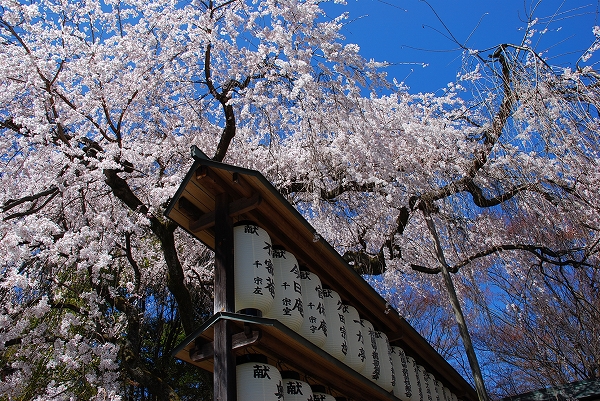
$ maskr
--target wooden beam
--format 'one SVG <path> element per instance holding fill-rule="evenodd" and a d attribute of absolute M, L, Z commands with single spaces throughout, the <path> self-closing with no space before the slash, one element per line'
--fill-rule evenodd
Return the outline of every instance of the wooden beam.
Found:
<path fill-rule="evenodd" d="M 185 197 L 181 196 L 178 202 L 178 207 L 179 211 L 191 219 L 196 219 L 204 213 L 191 201 Z"/>
<path fill-rule="evenodd" d="M 204 214 L 195 220 L 189 222 L 189 230 L 193 233 L 201 232 L 210 228 L 215 225 L 215 211 L 209 212 Z"/>
<path fill-rule="evenodd" d="M 230 197 L 224 193 L 217 195 L 215 202 L 215 241 L 214 292 L 214 313 L 223 312 L 235 312 L 234 285 L 234 255 L 233 232 L 233 221 L 229 214 Z"/>
<path fill-rule="evenodd" d="M 215 314 L 222 311 L 229 312 L 235 312 L 234 283 L 233 226 L 232 219 L 229 215 L 230 196 L 226 193 L 219 193 L 215 199 L 215 255 L 214 278 L 214 308 Z M 214 401 L 236 401 L 236 373 L 235 359 L 232 350 L 232 322 L 225 320 L 219 320 L 214 327 Z"/>
<path fill-rule="evenodd" d="M 229 216 L 234 217 L 243 214 L 252 210 L 256 208 L 261 205 L 262 199 L 259 194 L 255 194 L 249 198 L 241 198 L 234 201 L 230 203 L 229 208 Z"/>
<path fill-rule="evenodd" d="M 240 198 L 230 203 L 228 208 L 229 212 L 229 217 L 235 217 L 250 211 L 258 207 L 262 203 L 262 199 L 259 194 L 255 194 L 249 198 Z M 189 230 L 194 233 L 203 231 L 214 226 L 215 224 L 216 212 L 209 212 L 202 215 L 189 223 Z"/>
<path fill-rule="evenodd" d="M 232 350 L 244 348 L 256 344 L 260 340 L 261 336 L 260 330 L 250 330 L 252 331 L 248 334 L 244 332 L 232 335 Z M 210 342 L 194 348 L 190 351 L 190 359 L 195 362 L 201 362 L 210 359 L 214 357 L 214 342 Z"/>
<path fill-rule="evenodd" d="M 234 172 L 232 177 L 233 183 L 236 184 L 235 187 L 237 189 L 241 192 L 243 196 L 247 197 L 251 197 L 254 191 L 250 184 L 248 183 L 246 179 L 244 179 L 240 173 L 236 172 Z"/>
<path fill-rule="evenodd" d="M 232 192 L 232 183 L 228 182 L 220 177 L 215 171 L 207 166 L 202 165 L 197 168 L 195 176 L 196 180 L 204 186 L 210 189 L 213 194 L 217 194 L 226 192 L 233 196 L 237 195 Z"/>
<path fill-rule="evenodd" d="M 387 333 L 389 343 L 395 342 L 401 340 L 405 337 L 404 333 L 396 331 L 397 332 L 391 332 Z"/>
<path fill-rule="evenodd" d="M 399 401 L 393 394 L 387 392 L 357 372 L 353 371 L 348 367 L 340 369 L 333 364 L 324 360 L 310 350 L 296 343 L 291 346 L 284 337 L 283 341 L 279 332 L 272 335 L 265 330 L 260 348 L 262 354 L 272 353 L 274 358 L 292 366 L 303 373 L 335 389 L 346 396 L 356 400 L 385 401 Z"/>
<path fill-rule="evenodd" d="M 214 341 L 214 368 L 213 379 L 214 401 L 236 401 L 237 396 L 236 391 L 236 373 L 235 358 L 232 349 L 232 322 L 228 320 L 221 320 L 216 322 L 214 332 L 215 336 Z"/>
<path fill-rule="evenodd" d="M 216 183 L 214 179 L 209 174 L 212 170 L 205 166 L 200 166 L 196 171 L 195 179 L 196 185 L 198 185 L 211 194 L 216 195 L 226 192 L 226 187 L 221 186 L 220 183 Z M 213 171 L 212 173 L 213 177 L 215 174 Z"/>

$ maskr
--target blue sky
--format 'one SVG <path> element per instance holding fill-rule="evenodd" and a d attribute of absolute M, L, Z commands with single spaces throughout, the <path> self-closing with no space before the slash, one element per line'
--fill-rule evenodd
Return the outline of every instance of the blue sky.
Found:
<path fill-rule="evenodd" d="M 409 85 L 411 93 L 439 90 L 454 79 L 461 66 L 461 51 L 450 38 L 446 27 L 458 41 L 480 50 L 492 48 L 502 43 L 521 43 L 528 14 L 537 3 L 534 14 L 539 20 L 536 26 L 539 30 L 547 29 L 546 33 L 536 36 L 533 45 L 538 51 L 545 51 L 551 64 L 564 66 L 572 65 L 594 40 L 592 30 L 594 25 L 599 25 L 600 0 L 445 0 L 431 0 L 427 3 L 420 0 L 347 0 L 347 7 L 326 2 L 325 9 L 329 17 L 333 17 L 346 10 L 350 13 L 349 21 L 342 31 L 347 41 L 360 45 L 362 56 L 395 64 L 389 70 L 389 75 Z M 590 60 L 589 65 L 600 58 L 596 56 Z"/>

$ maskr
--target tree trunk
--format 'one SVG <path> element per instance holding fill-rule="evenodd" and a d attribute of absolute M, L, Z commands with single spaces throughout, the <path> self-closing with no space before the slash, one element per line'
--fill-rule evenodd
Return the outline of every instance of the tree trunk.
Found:
<path fill-rule="evenodd" d="M 434 241 L 437 258 L 441 266 L 441 271 L 451 304 L 458 326 L 472 372 L 474 378 L 476 390 L 480 401 L 487 401 L 489 400 L 479 365 L 463 313 L 455 289 L 444 254 L 434 222 L 425 206 L 423 213 L 429 230 L 432 236 Z"/>

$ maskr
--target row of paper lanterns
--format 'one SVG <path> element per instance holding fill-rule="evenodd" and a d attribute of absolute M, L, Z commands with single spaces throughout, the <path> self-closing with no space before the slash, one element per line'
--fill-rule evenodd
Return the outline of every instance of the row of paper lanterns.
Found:
<path fill-rule="evenodd" d="M 237 378 L 237 401 L 309 401 L 342 401 L 346 398 L 336 398 L 326 392 L 325 387 L 320 385 L 312 386 L 300 379 L 300 374 L 294 371 L 280 371 L 274 366 L 269 364 L 265 356 L 258 354 L 247 354 L 237 358 L 236 374 Z"/>
<path fill-rule="evenodd" d="M 457 401 L 457 397 L 429 372 L 419 365 L 399 347 L 391 346 L 385 333 L 375 330 L 370 321 L 361 319 L 355 307 L 343 303 L 337 292 L 324 287 L 316 274 L 301 269 L 294 255 L 282 249 L 273 248 L 268 233 L 254 223 L 243 223 L 234 227 L 234 277 L 236 310 L 253 309 L 260 310 L 264 317 L 276 319 L 384 389 L 404 401 Z M 250 374 L 238 365 L 238 382 Z M 239 400 L 258 400 L 263 398 L 248 398 L 244 397 Z M 295 400 L 302 398 L 289 398 Z"/>

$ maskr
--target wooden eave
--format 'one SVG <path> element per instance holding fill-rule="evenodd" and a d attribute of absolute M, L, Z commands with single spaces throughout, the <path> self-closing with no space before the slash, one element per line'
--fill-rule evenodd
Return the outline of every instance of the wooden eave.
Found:
<path fill-rule="evenodd" d="M 387 307 L 386 302 L 341 256 L 328 242 L 324 240 L 306 220 L 273 186 L 260 172 L 209 160 L 207 156 L 194 146 L 192 150 L 193 164 L 165 212 L 167 216 L 211 249 L 215 250 L 214 222 L 215 198 L 218 194 L 227 193 L 231 201 L 228 208 L 235 221 L 253 221 L 268 233 L 273 244 L 281 246 L 296 256 L 299 263 L 318 275 L 322 282 L 337 292 L 345 303 L 354 306 L 362 317 L 370 321 L 376 329 L 386 333 L 392 345 L 397 345 L 401 347 L 459 397 L 469 401 L 478 400 L 473 388 L 396 311 Z M 185 347 L 194 342 L 195 338 L 188 338 Z M 182 359 L 179 351 L 176 357 Z"/>

